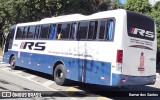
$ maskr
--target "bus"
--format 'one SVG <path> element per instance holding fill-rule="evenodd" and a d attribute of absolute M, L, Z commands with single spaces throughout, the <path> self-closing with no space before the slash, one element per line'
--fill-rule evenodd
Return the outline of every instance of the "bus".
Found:
<path fill-rule="evenodd" d="M 70 80 L 81 82 L 89 84 L 93 84 L 111 86 L 139 85 L 155 84 L 156 79 L 156 60 L 157 44 L 155 22 L 150 18 L 141 14 L 135 12 L 122 9 L 117 9 L 119 10 L 114 10 L 98 12 L 91 15 L 74 14 L 61 16 L 50 18 L 45 18 L 39 21 L 33 22 L 21 23 L 11 26 L 6 42 L 3 57 L 3 62 L 9 63 L 12 69 L 16 69 L 17 67 L 21 67 L 52 75 L 56 84 L 61 85 L 65 85 Z"/>

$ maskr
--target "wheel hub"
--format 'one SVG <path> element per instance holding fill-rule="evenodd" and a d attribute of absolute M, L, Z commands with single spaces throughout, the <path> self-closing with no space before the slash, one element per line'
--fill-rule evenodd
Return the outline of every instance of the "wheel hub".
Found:
<path fill-rule="evenodd" d="M 14 67 L 15 61 L 14 59 L 11 63 L 12 67 L 13 65 Z"/>
<path fill-rule="evenodd" d="M 63 77 L 63 73 L 61 71 L 60 76 L 61 80 Z"/>

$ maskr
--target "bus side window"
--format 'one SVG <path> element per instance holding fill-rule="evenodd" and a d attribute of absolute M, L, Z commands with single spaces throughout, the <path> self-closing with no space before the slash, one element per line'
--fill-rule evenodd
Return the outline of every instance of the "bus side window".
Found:
<path fill-rule="evenodd" d="M 39 35 L 41 30 L 41 26 L 36 26 L 35 34 L 34 38 L 37 39 L 39 38 Z"/>
<path fill-rule="evenodd" d="M 50 32 L 49 39 L 53 39 L 55 37 L 56 29 L 56 25 L 51 25 Z"/>
<path fill-rule="evenodd" d="M 45 24 L 47 25 L 42 25 L 40 38 L 43 39 L 47 39 L 49 34 L 50 26 L 49 24 Z"/>
<path fill-rule="evenodd" d="M 89 27 L 88 38 L 86 39 L 92 40 L 96 39 L 97 29 L 98 21 L 91 21 Z"/>
<path fill-rule="evenodd" d="M 18 39 L 22 38 L 23 32 L 23 28 L 25 27 L 18 27 L 16 35 L 16 39 Z"/>
<path fill-rule="evenodd" d="M 113 33 L 114 29 L 113 31 L 114 26 L 114 22 L 113 19 L 109 19 L 111 20 L 108 20 L 108 40 L 113 40 Z"/>
<path fill-rule="evenodd" d="M 113 31 L 114 25 L 114 21 L 115 20 L 111 19 L 106 20 L 108 19 L 104 19 L 102 20 L 101 20 L 100 24 L 99 37 L 100 40 L 107 40 L 111 41 L 113 38 Z"/>
<path fill-rule="evenodd" d="M 28 27 L 24 27 L 22 38 L 26 38 L 28 30 Z"/>
<path fill-rule="evenodd" d="M 70 34 L 69 37 L 71 39 L 75 39 L 76 34 L 77 30 L 77 23 L 72 23 L 71 28 Z"/>
<path fill-rule="evenodd" d="M 62 36 L 61 31 L 61 26 L 63 25 L 59 24 L 58 23 L 57 32 L 57 38 L 58 40 L 61 39 L 61 34 Z"/>
<path fill-rule="evenodd" d="M 100 24 L 99 37 L 99 39 L 105 39 L 106 35 L 105 37 L 106 33 L 105 30 L 106 32 L 106 28 L 107 20 L 102 20 L 101 19 Z"/>
<path fill-rule="evenodd" d="M 64 23 L 63 25 L 62 23 L 61 30 L 61 39 L 68 39 L 69 37 L 70 28 L 70 24 L 68 23 Z"/>
<path fill-rule="evenodd" d="M 9 34 L 11 35 L 10 39 L 13 39 L 14 37 L 15 32 L 15 28 L 9 30 Z"/>
<path fill-rule="evenodd" d="M 32 39 L 33 39 L 35 34 L 35 30 L 36 26 L 30 26 L 29 29 L 28 33 L 27 38 Z"/>
<path fill-rule="evenodd" d="M 86 39 L 87 35 L 89 22 L 80 22 L 78 28 L 77 34 L 77 38 L 78 40 L 81 39 Z"/>

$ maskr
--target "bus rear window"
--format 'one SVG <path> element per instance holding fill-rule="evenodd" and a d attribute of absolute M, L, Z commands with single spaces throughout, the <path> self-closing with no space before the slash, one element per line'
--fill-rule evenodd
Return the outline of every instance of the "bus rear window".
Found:
<path fill-rule="evenodd" d="M 133 37 L 147 40 L 154 41 L 155 37 L 155 33 L 154 28 L 155 30 L 154 25 L 154 21 L 150 18 L 146 16 L 130 11 L 127 11 L 127 23 L 128 35 L 131 37 Z"/>

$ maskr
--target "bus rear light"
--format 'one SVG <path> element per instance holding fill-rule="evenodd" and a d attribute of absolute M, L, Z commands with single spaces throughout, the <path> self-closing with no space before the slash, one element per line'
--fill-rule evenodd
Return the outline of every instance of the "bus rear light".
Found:
<path fill-rule="evenodd" d="M 116 62 L 118 63 L 122 63 L 123 54 L 123 50 L 117 50 L 117 58 Z"/>

